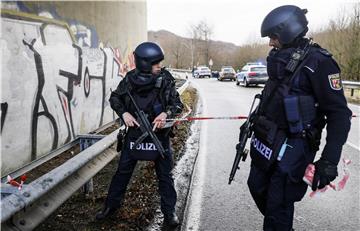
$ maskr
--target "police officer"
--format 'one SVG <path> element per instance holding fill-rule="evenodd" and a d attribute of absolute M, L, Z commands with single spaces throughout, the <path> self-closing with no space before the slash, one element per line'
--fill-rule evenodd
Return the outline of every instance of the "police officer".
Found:
<path fill-rule="evenodd" d="M 165 123 L 164 119 L 172 118 L 181 113 L 183 106 L 178 93 L 175 88 L 174 78 L 169 72 L 161 68 L 160 62 L 165 58 L 162 50 L 157 44 L 150 42 L 145 42 L 136 47 L 134 53 L 136 69 L 128 72 L 125 77 L 119 84 L 117 88 L 111 95 L 109 100 L 112 108 L 118 115 L 129 129 L 126 135 L 120 158 L 118 168 L 111 182 L 104 208 L 96 215 L 96 219 L 102 220 L 112 215 L 121 206 L 125 192 L 138 158 L 134 154 L 136 150 L 146 154 L 150 150 L 154 151 L 153 145 L 141 146 L 137 150 L 133 149 L 133 142 L 128 142 L 138 129 L 139 123 L 135 117 L 135 108 L 128 94 L 131 94 L 139 108 L 147 114 L 150 122 L 152 122 L 154 129 L 165 150 L 164 157 L 159 156 L 154 160 L 156 173 L 159 181 L 159 190 L 161 198 L 161 210 L 164 215 L 164 223 L 170 226 L 177 226 L 179 221 L 175 213 L 175 206 L 177 197 L 171 172 L 173 165 L 173 160 L 172 153 L 169 141 L 169 133 L 168 129 L 162 129 Z"/>
<path fill-rule="evenodd" d="M 267 68 L 269 79 L 265 86 L 261 96 L 261 101 L 253 121 L 250 154 L 252 159 L 248 183 L 251 194 L 260 212 L 264 215 L 263 230 L 270 231 L 291 231 L 293 226 L 294 203 L 301 200 L 306 193 L 307 185 L 303 180 L 304 173 L 307 166 L 314 161 L 316 152 L 319 148 L 321 133 L 322 129 L 327 126 L 326 144 L 319 159 L 314 162 L 315 168 L 315 173 L 312 184 L 312 190 L 322 189 L 337 177 L 337 165 L 341 156 L 342 146 L 346 141 L 350 126 L 351 112 L 348 108 L 342 87 L 339 66 L 328 51 L 304 37 L 308 30 L 308 22 L 305 16 L 307 11 L 292 5 L 285 5 L 272 10 L 264 19 L 261 26 L 261 36 L 270 38 L 269 46 L 273 47 L 267 58 Z"/>

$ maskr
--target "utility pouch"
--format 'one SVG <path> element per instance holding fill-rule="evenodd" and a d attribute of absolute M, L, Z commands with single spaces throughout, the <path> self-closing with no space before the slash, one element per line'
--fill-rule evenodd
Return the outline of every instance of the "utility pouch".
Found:
<path fill-rule="evenodd" d="M 124 141 L 125 134 L 125 130 L 120 129 L 118 134 L 117 137 L 117 144 L 116 151 L 119 152 L 122 150 Z"/>
<path fill-rule="evenodd" d="M 284 105 L 286 117 L 288 122 L 289 130 L 290 133 L 295 134 L 302 132 L 304 130 L 303 123 L 301 116 L 299 100 L 299 96 L 293 96 L 289 95 L 291 96 L 286 96 L 284 99 Z"/>
<path fill-rule="evenodd" d="M 254 133 L 251 140 L 250 147 L 250 155 L 252 159 L 252 163 L 256 166 L 264 171 L 268 171 L 276 160 L 282 145 L 286 138 L 286 134 L 285 130 L 279 129 L 277 125 L 273 121 L 267 120 L 264 116 L 260 116 L 256 118 L 253 127 L 253 131 Z"/>
<path fill-rule="evenodd" d="M 310 127 L 312 122 L 316 119 L 317 109 L 317 104 L 315 101 L 314 97 L 309 95 L 301 95 L 303 96 L 299 96 L 299 101 L 300 109 L 302 117 L 302 121 L 305 129 L 306 129 Z"/>
<path fill-rule="evenodd" d="M 163 108 L 161 104 L 159 103 L 153 105 L 153 110 L 156 116 L 160 114 L 163 110 Z"/>
<path fill-rule="evenodd" d="M 319 149 L 320 144 L 321 140 L 321 131 L 319 129 L 315 128 L 311 128 L 311 129 L 306 130 L 306 136 L 307 140 L 309 143 L 309 147 L 312 152 L 317 152 Z"/>
<path fill-rule="evenodd" d="M 273 143 L 276 137 L 276 135 L 278 128 L 277 124 L 267 119 L 263 116 L 259 116 L 255 119 L 254 123 L 253 128 L 254 133 L 256 133 L 256 136 L 264 140 L 268 143 Z"/>
<path fill-rule="evenodd" d="M 136 142 L 142 134 L 140 129 L 138 128 L 129 128 L 129 130 L 126 136 L 125 141 L 125 148 L 129 150 L 131 158 L 135 160 L 145 160 L 149 161 L 158 159 L 160 155 L 160 154 L 150 136 L 148 136 L 137 145 L 136 146 Z"/>

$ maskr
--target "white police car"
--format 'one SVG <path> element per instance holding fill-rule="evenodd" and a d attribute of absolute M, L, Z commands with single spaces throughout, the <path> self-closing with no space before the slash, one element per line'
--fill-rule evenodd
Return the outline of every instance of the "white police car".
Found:
<path fill-rule="evenodd" d="M 241 70 L 241 71 L 236 74 L 236 85 L 239 85 L 241 82 L 243 86 L 247 87 L 252 84 L 255 85 L 261 84 L 265 84 L 268 79 L 267 69 L 265 65 L 263 65 L 260 63 L 247 63 Z"/>

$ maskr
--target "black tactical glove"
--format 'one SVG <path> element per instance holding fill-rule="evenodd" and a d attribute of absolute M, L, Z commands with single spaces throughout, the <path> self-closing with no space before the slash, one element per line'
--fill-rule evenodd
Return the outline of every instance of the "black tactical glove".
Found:
<path fill-rule="evenodd" d="M 338 175 L 337 170 L 337 165 L 333 164 L 333 163 L 323 159 L 320 159 L 314 163 L 315 169 L 315 171 L 312 184 L 312 190 L 315 191 L 315 190 L 324 188 L 325 186 L 330 184 L 330 182 L 334 180 Z"/>

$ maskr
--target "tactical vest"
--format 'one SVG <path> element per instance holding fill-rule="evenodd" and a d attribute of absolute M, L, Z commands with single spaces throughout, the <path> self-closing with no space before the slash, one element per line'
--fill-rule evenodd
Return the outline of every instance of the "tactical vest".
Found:
<path fill-rule="evenodd" d="M 163 89 L 162 88 L 164 84 L 163 83 L 163 76 L 159 76 L 156 80 L 156 81 L 152 89 L 145 91 L 140 91 L 140 92 L 132 86 L 130 82 L 128 84 L 130 94 L 132 95 L 136 102 L 139 108 L 145 112 L 148 116 L 149 121 L 152 122 L 156 117 L 158 115 L 165 110 L 165 106 L 161 99 L 160 95 Z M 129 111 L 132 115 L 135 115 L 135 108 L 128 97 L 126 97 L 125 100 L 125 104 Z"/>
<path fill-rule="evenodd" d="M 289 48 L 277 51 L 272 51 L 267 58 L 267 68 L 269 79 L 262 93 L 262 98 L 259 110 L 259 115 L 264 116 L 269 120 L 277 124 L 278 128 L 281 129 L 286 130 L 288 134 L 297 135 L 312 126 L 315 118 L 316 118 L 316 107 L 317 105 L 313 96 L 301 91 L 299 87 L 299 79 L 301 75 L 300 71 L 293 76 L 291 72 L 287 71 L 285 68 L 296 48 Z M 310 48 L 310 54 L 316 51 L 317 48 Z M 299 69 L 305 64 L 300 64 Z"/>
<path fill-rule="evenodd" d="M 278 158 L 279 153 L 283 146 L 286 142 L 287 138 L 296 137 L 306 138 L 306 131 L 311 128 L 316 116 L 316 104 L 313 96 L 300 91 L 298 79 L 301 77 L 301 69 L 306 61 L 301 62 L 294 73 L 294 74 L 286 69 L 292 55 L 294 54 L 295 48 L 287 48 L 289 49 L 272 50 L 267 58 L 267 69 L 269 78 L 262 92 L 261 101 L 258 111 L 254 119 L 252 130 L 254 131 L 250 146 L 250 154 L 254 165 L 267 172 L 273 164 Z M 315 50 L 310 48 L 309 55 Z"/>

